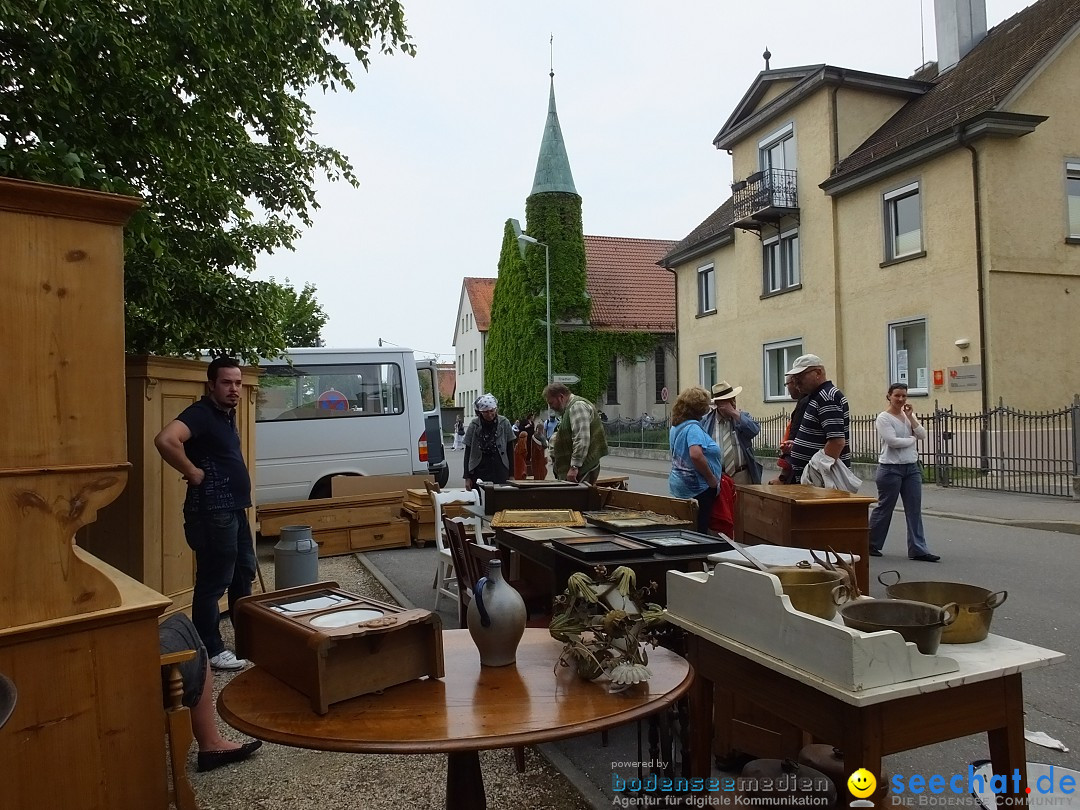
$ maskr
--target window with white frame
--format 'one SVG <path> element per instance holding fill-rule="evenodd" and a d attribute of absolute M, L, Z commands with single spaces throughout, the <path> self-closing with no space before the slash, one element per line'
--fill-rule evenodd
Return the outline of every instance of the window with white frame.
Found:
<path fill-rule="evenodd" d="M 1068 236 L 1072 239 L 1080 239 L 1080 162 L 1070 162 L 1066 163 L 1066 190 L 1067 194 Z"/>
<path fill-rule="evenodd" d="M 925 319 L 915 319 L 888 324 L 889 360 L 889 383 L 904 383 L 908 386 L 909 394 L 928 394 L 929 390 L 928 372 L 927 331 Z"/>
<path fill-rule="evenodd" d="M 801 284 L 799 241 L 798 229 L 796 228 L 763 240 L 762 244 L 763 266 L 763 294 L 773 294 L 797 287 Z"/>
<path fill-rule="evenodd" d="M 782 170 L 796 170 L 796 162 L 794 128 L 792 124 L 788 124 L 779 130 L 771 134 L 759 142 L 759 164 L 761 169 L 765 171 L 773 169 Z"/>
<path fill-rule="evenodd" d="M 698 315 L 716 312 L 715 287 L 715 274 L 713 265 L 709 264 L 698 269 L 697 274 L 698 302 Z"/>
<path fill-rule="evenodd" d="M 923 249 L 921 222 L 921 199 L 919 182 L 914 182 L 884 194 L 885 242 L 885 260 L 889 261 L 920 253 Z"/>
<path fill-rule="evenodd" d="M 700 385 L 707 390 L 711 390 L 711 387 L 717 383 L 717 357 L 715 353 L 699 355 L 699 377 Z"/>
<path fill-rule="evenodd" d="M 803 354 L 803 344 L 801 338 L 764 344 L 763 349 L 764 371 L 764 393 L 766 401 L 785 400 L 790 400 L 785 385 L 785 372 L 792 367 L 795 359 Z"/>

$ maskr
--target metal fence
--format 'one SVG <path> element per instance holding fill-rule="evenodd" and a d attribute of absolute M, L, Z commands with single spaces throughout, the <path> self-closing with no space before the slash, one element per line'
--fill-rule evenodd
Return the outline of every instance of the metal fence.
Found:
<path fill-rule="evenodd" d="M 622 418 L 604 421 L 606 438 L 609 446 L 655 450 L 669 450 L 669 420 L 658 420 L 647 416 L 636 419 L 626 419 Z"/>
<path fill-rule="evenodd" d="M 1074 494 L 1074 481 L 1080 478 L 1080 394 L 1068 406 L 1056 411 L 1025 411 L 1008 407 L 1002 402 L 989 412 L 959 413 L 952 408 L 943 408 L 935 401 L 933 412 L 919 416 L 928 433 L 926 441 L 920 443 L 920 456 L 928 481 L 945 486 L 1070 497 Z M 668 423 L 654 420 L 615 420 L 606 424 L 609 446 L 668 449 Z M 876 463 L 882 446 L 875 427 L 876 415 L 850 417 L 850 438 L 853 462 Z M 755 451 L 759 456 L 776 456 L 791 414 L 786 411 L 757 420 L 761 430 L 753 443 Z"/>

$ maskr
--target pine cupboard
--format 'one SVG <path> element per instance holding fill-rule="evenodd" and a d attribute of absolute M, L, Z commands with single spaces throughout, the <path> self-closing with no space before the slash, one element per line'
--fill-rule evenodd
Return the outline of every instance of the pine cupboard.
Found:
<path fill-rule="evenodd" d="M 0 428 L 0 668 L 15 683 L 19 697 L 9 721 L 0 729 L 0 769 L 13 777 L 0 779 L 0 808 L 80 808 L 84 810 L 153 810 L 167 807 L 164 731 L 156 619 L 170 601 L 74 544 L 73 535 L 122 493 L 128 477 L 123 391 L 123 225 L 140 204 L 137 199 L 0 178 L 0 326 L 4 336 L 6 378 L 11 386 Z"/>
<path fill-rule="evenodd" d="M 161 428 L 206 392 L 206 365 L 202 361 L 149 356 L 128 356 L 125 363 L 126 433 L 131 470 L 127 487 L 113 503 L 101 511 L 97 521 L 79 532 L 78 544 L 140 582 L 167 596 L 172 602 L 167 612 L 190 609 L 194 576 L 194 557 L 184 538 L 182 509 L 187 487 L 180 474 L 162 460 L 152 442 Z M 251 479 L 255 481 L 255 408 L 258 378 L 256 369 L 243 368 L 244 395 L 237 409 L 237 422 Z M 253 508 L 248 519 L 255 520 Z"/>

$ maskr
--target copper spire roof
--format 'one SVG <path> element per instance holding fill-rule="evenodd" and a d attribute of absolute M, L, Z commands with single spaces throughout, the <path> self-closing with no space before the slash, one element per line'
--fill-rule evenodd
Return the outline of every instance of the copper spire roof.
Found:
<path fill-rule="evenodd" d="M 550 192 L 560 192 L 577 194 L 557 114 L 552 73 L 549 97 L 549 108 L 535 173 L 531 194 Z"/>

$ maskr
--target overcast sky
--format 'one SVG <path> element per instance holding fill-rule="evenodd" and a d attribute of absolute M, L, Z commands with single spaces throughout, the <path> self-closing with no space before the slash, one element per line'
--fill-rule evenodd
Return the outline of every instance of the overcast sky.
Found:
<path fill-rule="evenodd" d="M 782 0 L 745 4 L 715 0 L 547 0 L 528 4 L 503 0 L 403 0 L 417 56 L 374 56 L 369 74 L 358 70 L 353 94 L 312 95 L 318 140 L 348 154 L 361 185 L 320 182 L 314 224 L 291 251 L 261 258 L 256 277 L 314 284 L 329 319 L 322 336 L 333 347 L 375 346 L 381 339 L 450 361 L 462 277 L 496 275 L 504 220 L 517 217 L 525 228 L 524 204 L 531 188 L 548 102 L 549 38 L 552 34 L 558 112 L 588 234 L 681 240 L 730 195 L 730 156 L 714 148 L 711 141 L 764 64 L 761 54 L 768 45 L 774 68 L 818 63 L 907 77 L 925 60 L 935 59 L 933 0 Z M 986 0 L 989 28 L 1028 5 L 1024 0 Z M 920 34 L 920 2 L 925 32 Z"/>

